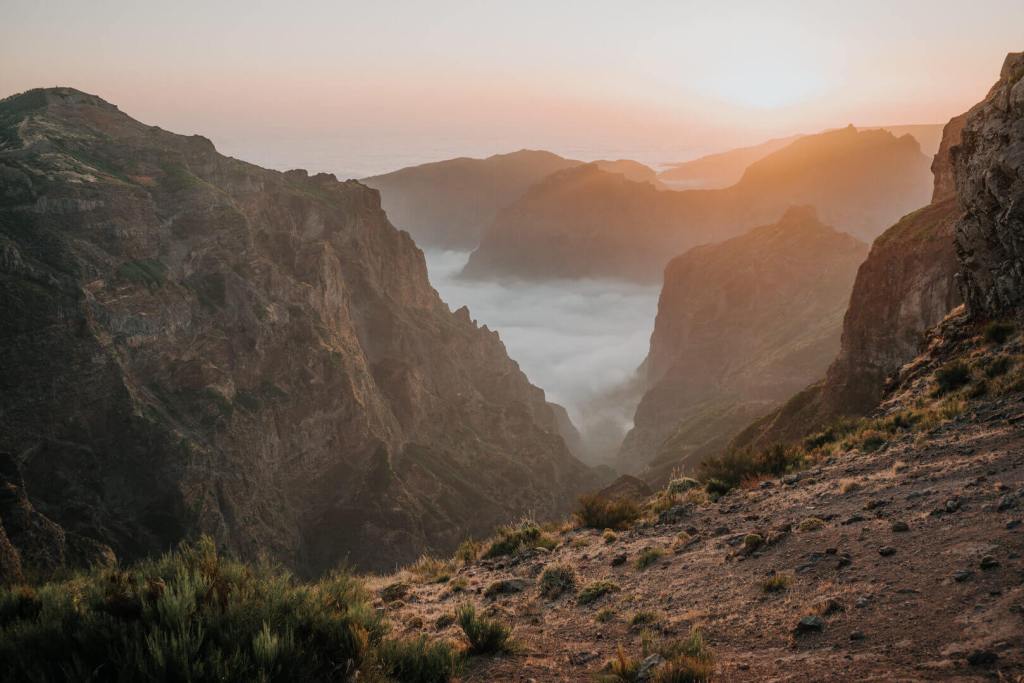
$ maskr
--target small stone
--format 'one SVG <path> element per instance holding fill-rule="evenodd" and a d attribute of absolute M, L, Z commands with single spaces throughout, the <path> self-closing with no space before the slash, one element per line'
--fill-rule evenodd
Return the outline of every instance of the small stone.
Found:
<path fill-rule="evenodd" d="M 1007 530 L 1012 530 L 1017 528 L 1021 525 L 1022 521 L 1019 519 L 1015 519 L 1007 522 L 1005 526 Z"/>
<path fill-rule="evenodd" d="M 611 560 L 611 566 L 619 566 L 623 564 L 627 561 L 627 553 L 621 553 L 614 556 Z"/>
<path fill-rule="evenodd" d="M 866 636 L 862 631 L 853 631 L 848 638 L 852 641 L 857 641 L 864 640 Z"/>
<path fill-rule="evenodd" d="M 967 655 L 967 663 L 972 666 L 987 667 L 994 665 L 998 659 L 998 655 L 994 652 L 990 650 L 974 650 Z"/>
<path fill-rule="evenodd" d="M 909 526 L 906 522 L 902 521 L 894 521 L 890 529 L 894 532 L 905 532 L 909 531 Z"/>
<path fill-rule="evenodd" d="M 891 546 L 882 546 L 878 551 L 881 556 L 886 557 L 896 554 L 896 549 Z"/>
<path fill-rule="evenodd" d="M 994 557 L 990 555 L 986 555 L 981 558 L 980 563 L 980 567 L 984 570 L 993 569 L 999 567 L 1000 565 L 999 561 Z"/>
<path fill-rule="evenodd" d="M 973 576 L 973 572 L 966 570 L 959 570 L 952 575 L 953 580 L 958 583 L 966 581 Z"/>
<path fill-rule="evenodd" d="M 1011 495 L 1003 495 L 995 508 L 997 512 L 1002 512 L 1010 509 L 1016 507 L 1016 502 L 1015 498 Z"/>
<path fill-rule="evenodd" d="M 948 499 L 944 504 L 945 511 L 949 513 L 956 512 L 960 507 L 960 501 L 957 499 Z"/>
<path fill-rule="evenodd" d="M 869 604 L 869 599 L 864 596 L 860 596 L 855 603 L 856 608 L 866 608 Z"/>
<path fill-rule="evenodd" d="M 839 556 L 837 560 L 836 569 L 842 569 L 852 564 L 852 558 L 848 554 L 844 554 Z"/>
<path fill-rule="evenodd" d="M 822 605 L 821 614 L 826 616 L 829 615 L 844 611 L 845 607 L 842 602 L 835 598 L 830 598 L 826 599 Z"/>
<path fill-rule="evenodd" d="M 843 522 L 844 525 L 848 525 L 863 522 L 867 519 L 863 516 L 858 514 L 854 514 Z"/>
<path fill-rule="evenodd" d="M 814 615 L 810 616 L 806 616 L 801 618 L 794 629 L 795 634 L 802 634 L 814 632 L 821 632 L 824 628 L 825 622 L 821 617 Z"/>

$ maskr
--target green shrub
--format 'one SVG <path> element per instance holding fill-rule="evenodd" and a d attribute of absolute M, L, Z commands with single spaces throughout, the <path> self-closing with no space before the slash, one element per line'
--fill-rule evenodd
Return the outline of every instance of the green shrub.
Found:
<path fill-rule="evenodd" d="M 801 521 L 797 526 L 797 530 L 800 532 L 808 532 L 820 530 L 825 527 L 825 523 L 822 519 L 815 517 L 808 517 Z"/>
<path fill-rule="evenodd" d="M 620 590 L 619 586 L 612 582 L 604 580 L 590 582 L 580 591 L 577 597 L 578 604 L 585 605 L 591 604 L 606 595 Z"/>
<path fill-rule="evenodd" d="M 582 495 L 578 500 L 575 516 L 581 526 L 599 529 L 621 529 L 626 528 L 640 517 L 641 511 L 638 505 L 634 502 L 624 498 L 610 499 L 597 494 Z"/>
<path fill-rule="evenodd" d="M 1015 326 L 1011 323 L 1003 321 L 992 321 L 984 328 L 984 337 L 987 342 L 995 344 L 1003 344 L 1010 338 L 1015 331 Z"/>
<path fill-rule="evenodd" d="M 563 592 L 575 590 L 576 584 L 576 574 L 573 568 L 566 564 L 555 564 L 545 568 L 539 580 L 540 593 L 546 598 L 554 599 L 560 596 Z"/>
<path fill-rule="evenodd" d="M 450 642 L 444 641 L 430 642 L 425 635 L 414 638 L 395 640 L 384 640 L 379 649 L 379 660 L 385 673 L 396 680 L 405 683 L 445 683 L 460 670 L 461 655 Z"/>
<path fill-rule="evenodd" d="M 0 680 L 79 680 L 102 681 L 143 680 L 247 681 L 264 680 L 329 680 L 340 670 L 362 671 L 371 665 L 385 629 L 363 585 L 347 574 L 334 573 L 315 583 L 301 583 L 276 566 L 265 563 L 246 565 L 219 556 L 212 540 L 204 537 L 193 544 L 182 544 L 176 551 L 122 570 L 99 570 L 67 580 L 43 584 L 34 589 L 14 588 L 0 589 Z"/>
<path fill-rule="evenodd" d="M 642 550 L 638 556 L 635 565 L 639 570 L 643 570 L 655 563 L 662 557 L 665 555 L 664 550 L 654 547 L 649 547 Z"/>
<path fill-rule="evenodd" d="M 660 621 L 660 617 L 656 612 L 648 610 L 640 610 L 632 615 L 629 620 L 630 626 L 638 628 L 643 627 L 652 626 L 656 624 Z"/>
<path fill-rule="evenodd" d="M 936 371 L 935 378 L 937 385 L 935 395 L 940 396 L 958 389 L 969 383 L 971 379 L 971 375 L 970 368 L 963 362 L 958 360 L 949 362 Z"/>
<path fill-rule="evenodd" d="M 553 549 L 557 544 L 555 540 L 543 532 L 539 526 L 534 522 L 528 520 L 514 526 L 506 526 L 499 530 L 497 535 L 488 548 L 483 557 L 487 559 L 515 554 L 538 547 Z"/>
<path fill-rule="evenodd" d="M 708 459 L 701 466 L 701 476 L 705 483 L 706 490 L 710 493 L 722 494 L 748 480 L 753 480 L 765 476 L 779 476 L 800 466 L 804 454 L 800 449 L 778 444 L 757 452 L 749 448 L 728 450 L 720 456 Z"/>
<path fill-rule="evenodd" d="M 468 653 L 474 655 L 499 653 L 511 651 L 511 627 L 496 620 L 477 615 L 475 607 L 469 602 L 457 608 L 456 620 L 469 642 Z"/>

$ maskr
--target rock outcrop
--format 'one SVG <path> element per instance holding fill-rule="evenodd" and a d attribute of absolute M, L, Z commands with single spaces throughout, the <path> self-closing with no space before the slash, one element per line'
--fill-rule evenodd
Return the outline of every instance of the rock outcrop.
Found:
<path fill-rule="evenodd" d="M 965 118 L 959 115 L 946 125 L 942 142 L 932 165 L 935 176 L 932 204 L 904 217 L 874 241 L 868 258 L 859 270 L 844 320 L 841 349 L 822 380 L 793 396 L 784 406 L 749 425 L 732 441 L 732 446 L 762 448 L 799 439 L 842 416 L 861 416 L 875 408 L 885 392 L 887 378 L 919 353 L 924 333 L 939 322 L 962 301 L 954 283 L 958 265 L 953 236 L 960 214 L 953 184 L 952 150 L 958 145 Z"/>
<path fill-rule="evenodd" d="M 643 281 L 658 281 L 669 258 L 699 244 L 720 241 L 774 221 L 791 205 L 815 205 L 824 222 L 864 240 L 871 240 L 902 215 L 927 203 L 932 188 L 928 161 L 911 135 L 898 138 L 883 130 L 860 131 L 850 128 L 800 138 L 750 166 L 736 185 L 719 190 L 658 191 L 648 183 L 637 183 L 594 166 L 571 168 L 552 175 L 530 189 L 521 199 L 500 212 L 467 264 L 463 275 L 476 278 L 516 277 L 541 278 L 620 277 Z"/>
<path fill-rule="evenodd" d="M 448 309 L 428 283 L 424 257 L 408 235 L 389 224 L 375 189 L 303 171 L 274 172 L 222 156 L 206 138 L 180 136 L 135 121 L 97 97 L 64 88 L 32 91 L 0 101 L 0 350 L 0 449 L 13 454 L 32 507 L 66 532 L 110 545 L 125 560 L 162 550 L 181 539 L 205 532 L 243 558 L 263 553 L 311 574 L 345 561 L 362 568 L 388 567 L 424 552 L 448 552 L 461 540 L 529 512 L 545 517 L 565 513 L 575 492 L 593 484 L 589 471 L 569 454 L 552 407 L 509 358 L 497 334 Z"/>
<path fill-rule="evenodd" d="M 636 411 L 635 425 L 624 441 L 619 458 L 621 468 L 636 472 L 655 461 L 644 477 L 658 482 L 675 467 L 692 468 L 710 448 L 722 445 L 753 418 L 761 415 L 820 375 L 838 350 L 842 320 L 857 269 L 867 253 L 867 245 L 820 222 L 812 207 L 793 207 L 776 223 L 721 243 L 694 248 L 668 264 L 649 353 L 640 370 L 648 388 Z"/>
<path fill-rule="evenodd" d="M 961 265 L 959 274 L 963 296 L 971 314 L 984 317 L 997 316 L 1024 308 L 1024 53 L 1010 53 L 1004 62 L 999 79 L 983 101 L 969 111 L 963 128 L 961 144 L 952 153 L 958 195 L 963 215 L 956 228 L 956 246 Z"/>

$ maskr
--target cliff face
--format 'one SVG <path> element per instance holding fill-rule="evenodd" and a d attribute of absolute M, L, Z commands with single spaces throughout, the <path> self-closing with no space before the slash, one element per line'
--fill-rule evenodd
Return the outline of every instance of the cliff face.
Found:
<path fill-rule="evenodd" d="M 841 350 L 822 381 L 796 394 L 782 407 L 750 425 L 739 434 L 731 445 L 763 448 L 772 444 L 797 440 L 843 415 L 860 416 L 872 410 L 883 396 L 887 378 L 919 353 L 923 334 L 947 315 L 961 300 L 954 281 L 958 265 L 953 241 L 954 229 L 960 215 L 953 189 L 951 152 L 958 143 L 965 116 L 959 116 L 948 123 L 932 167 L 935 174 L 933 203 L 903 218 L 873 242 L 869 256 L 859 269 L 843 324 Z"/>
<path fill-rule="evenodd" d="M 406 168 L 390 173 L 363 179 L 365 184 L 380 191 L 382 204 L 392 222 L 412 235 L 418 244 L 451 249 L 471 249 L 478 245 L 481 233 L 493 220 L 498 211 L 518 199 L 529 187 L 552 173 L 582 163 L 545 151 L 522 150 L 517 152 L 492 156 L 485 159 L 460 158 Z"/>
<path fill-rule="evenodd" d="M 815 205 L 824 222 L 868 241 L 901 216 L 927 202 L 932 184 L 927 161 L 912 136 L 896 137 L 885 131 L 857 131 L 853 127 L 801 138 L 750 166 L 738 184 L 724 190 L 657 191 L 648 184 L 634 183 L 591 166 L 560 171 L 532 188 L 518 201 L 500 212 L 466 265 L 465 274 L 470 277 L 519 277 L 544 278 L 608 276 L 650 281 L 659 279 L 668 259 L 696 245 L 730 238 L 752 227 L 774 221 L 791 205 Z"/>
<path fill-rule="evenodd" d="M 961 262 L 960 277 L 962 293 L 972 315 L 995 316 L 1024 307 L 1024 139 L 1024 53 L 1010 53 L 1004 62 L 999 79 L 983 101 L 969 111 L 963 128 L 961 145 L 953 150 L 956 188 L 964 215 L 956 227 L 957 252 Z"/>
<path fill-rule="evenodd" d="M 675 466 L 696 464 L 694 454 L 731 437 L 737 430 L 821 374 L 838 349 L 841 322 L 858 265 L 862 262 L 868 249 L 863 243 L 820 222 L 811 207 L 790 208 L 779 222 L 717 244 L 698 247 L 671 261 L 666 269 L 650 351 L 640 370 L 648 386 L 636 412 L 635 425 L 620 450 L 621 465 L 636 471 L 657 458 L 654 480 Z"/>
<path fill-rule="evenodd" d="M 329 176 L 271 172 L 218 154 L 208 139 L 175 135 L 133 120 L 100 99 L 70 89 L 35 90 L 0 102 L 0 309 L 5 317 L 0 346 L 0 451 L 10 451 L 34 508 L 68 532 L 106 543 L 128 558 L 163 549 L 179 539 L 204 532 L 245 557 L 264 552 L 304 571 L 317 572 L 345 559 L 365 568 L 390 566 L 426 551 L 448 551 L 462 539 L 529 511 L 546 517 L 566 511 L 576 490 L 590 483 L 588 470 L 569 455 L 543 391 L 529 384 L 494 333 L 473 323 L 465 310 L 452 314 L 428 283 L 424 258 L 409 236 L 388 223 L 375 190 Z"/>

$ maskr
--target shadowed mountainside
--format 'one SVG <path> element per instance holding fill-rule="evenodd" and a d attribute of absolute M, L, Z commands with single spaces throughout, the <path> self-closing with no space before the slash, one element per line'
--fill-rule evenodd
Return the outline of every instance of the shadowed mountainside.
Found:
<path fill-rule="evenodd" d="M 127 559 L 161 551 L 182 538 L 205 532 L 243 558 L 265 553 L 305 572 L 319 572 L 346 560 L 367 568 L 387 567 L 430 550 L 452 550 L 459 541 L 529 512 L 545 517 L 563 513 L 574 492 L 592 483 L 588 469 L 571 456 L 558 432 L 560 418 L 509 357 L 496 333 L 476 325 L 464 308 L 453 314 L 430 286 L 422 253 L 408 235 L 389 224 L 374 189 L 303 171 L 274 172 L 222 156 L 206 138 L 180 136 L 137 122 L 101 99 L 70 89 L 33 90 L 0 102 L 0 308 L 5 312 L 0 357 L 0 450 L 11 453 L 34 509 L 71 533 L 108 544 Z"/>
<path fill-rule="evenodd" d="M 636 473 L 651 465 L 645 476 L 656 482 L 665 479 L 674 467 L 692 468 L 701 457 L 720 447 L 743 426 L 821 374 L 838 349 L 841 323 L 854 277 L 867 252 L 867 245 L 820 222 L 811 207 L 790 208 L 777 223 L 761 227 L 725 242 L 695 248 L 672 260 L 667 267 L 649 353 L 639 372 L 648 386 L 635 414 L 634 427 L 626 437 L 619 454 L 620 467 Z"/>

